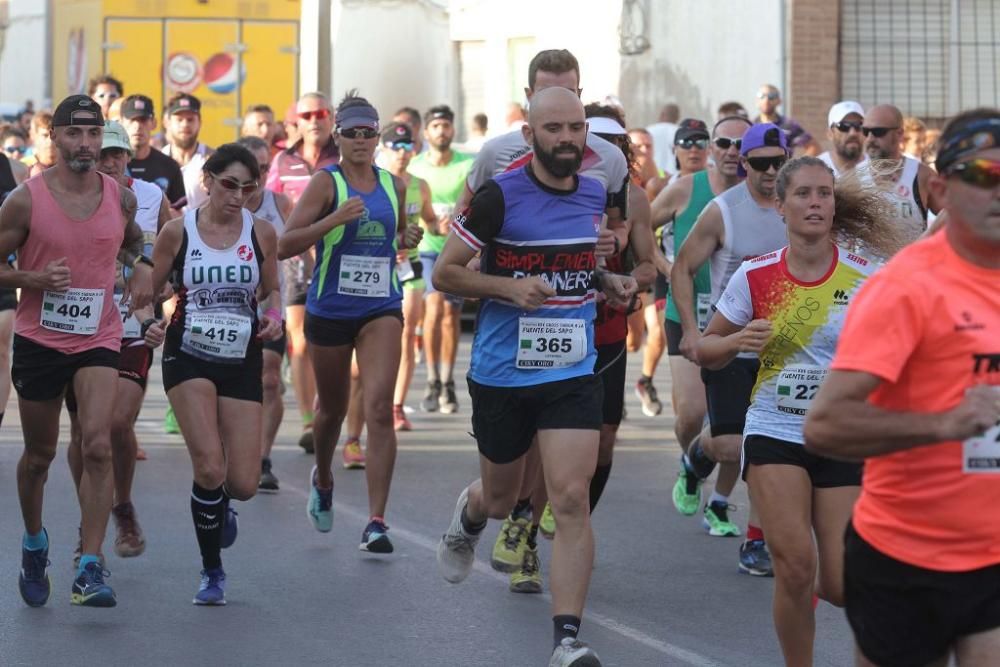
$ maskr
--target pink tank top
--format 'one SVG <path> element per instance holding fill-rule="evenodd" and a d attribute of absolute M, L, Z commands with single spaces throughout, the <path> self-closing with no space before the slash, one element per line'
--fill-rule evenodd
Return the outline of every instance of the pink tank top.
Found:
<path fill-rule="evenodd" d="M 54 199 L 45 181 L 43 173 L 25 181 L 31 196 L 30 230 L 24 245 L 18 250 L 18 269 L 26 271 L 41 271 L 51 261 L 64 257 L 70 270 L 71 286 L 68 292 L 56 293 L 22 287 L 15 320 L 15 333 L 44 346 L 68 355 L 101 347 L 119 352 L 123 333 L 122 319 L 113 296 L 116 273 L 116 257 L 124 237 L 124 218 L 121 211 L 119 185 L 111 178 L 102 174 L 103 191 L 101 203 L 87 220 L 76 220 L 69 217 Z"/>

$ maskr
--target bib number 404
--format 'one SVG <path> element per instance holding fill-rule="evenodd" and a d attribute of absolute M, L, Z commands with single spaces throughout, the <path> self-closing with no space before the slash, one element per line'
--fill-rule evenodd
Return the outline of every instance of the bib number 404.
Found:
<path fill-rule="evenodd" d="M 82 306 L 75 304 L 68 304 L 64 303 L 55 308 L 55 312 L 61 316 L 75 319 L 78 318 L 91 318 L 91 305 Z"/>

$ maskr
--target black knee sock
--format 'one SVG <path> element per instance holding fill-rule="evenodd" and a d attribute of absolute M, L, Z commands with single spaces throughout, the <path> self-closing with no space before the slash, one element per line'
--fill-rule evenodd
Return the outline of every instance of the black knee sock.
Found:
<path fill-rule="evenodd" d="M 511 519 L 530 519 L 532 511 L 531 498 L 529 497 L 524 499 L 519 499 L 511 513 Z"/>
<path fill-rule="evenodd" d="M 461 519 L 461 524 L 466 533 L 470 535 L 476 535 L 482 532 L 485 528 L 487 524 L 487 521 L 483 521 L 478 524 L 473 524 L 467 514 L 467 506 L 462 508 Z"/>
<path fill-rule="evenodd" d="M 603 466 L 598 464 L 591 481 L 589 489 L 590 511 L 592 514 L 601 497 L 609 477 L 612 463 Z"/>
<path fill-rule="evenodd" d="M 581 621 L 579 617 L 568 615 L 557 615 L 553 617 L 554 631 L 554 645 L 558 646 L 563 638 L 567 637 L 576 638 L 578 634 Z"/>
<path fill-rule="evenodd" d="M 700 441 L 700 437 L 696 437 L 692 442 L 689 448 L 688 459 L 691 465 L 691 469 L 699 479 L 705 479 L 710 476 L 716 466 L 716 462 L 710 459 L 702 447 Z"/>
<path fill-rule="evenodd" d="M 221 549 L 222 529 L 226 505 L 222 486 L 210 490 L 204 489 L 194 482 L 191 497 L 191 510 L 204 569 L 211 569 L 221 567 Z"/>

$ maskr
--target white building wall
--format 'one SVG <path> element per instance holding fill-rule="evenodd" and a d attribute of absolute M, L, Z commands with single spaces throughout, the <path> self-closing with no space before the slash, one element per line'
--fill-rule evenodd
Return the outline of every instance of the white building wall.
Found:
<path fill-rule="evenodd" d="M 34 101 L 36 110 L 45 106 L 46 78 L 45 68 L 47 60 L 45 56 L 46 40 L 46 3 L 40 0 L 9 0 L 8 7 L 7 27 L 3 32 L 2 50 L 0 50 L 0 103 L 16 104 L 20 108 L 28 98 Z"/>

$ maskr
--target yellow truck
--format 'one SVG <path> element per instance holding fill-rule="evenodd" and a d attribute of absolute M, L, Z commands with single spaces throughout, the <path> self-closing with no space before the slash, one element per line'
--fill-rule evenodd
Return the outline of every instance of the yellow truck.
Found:
<path fill-rule="evenodd" d="M 152 98 L 160 115 L 165 100 L 178 91 L 193 94 L 202 101 L 202 142 L 215 146 L 238 138 L 241 115 L 250 104 L 268 104 L 279 119 L 298 94 L 300 0 L 53 0 L 50 14 L 52 42 L 52 99 L 56 102 L 69 94 L 86 93 L 88 79 L 105 72 L 124 82 L 125 94 L 140 93 Z"/>

